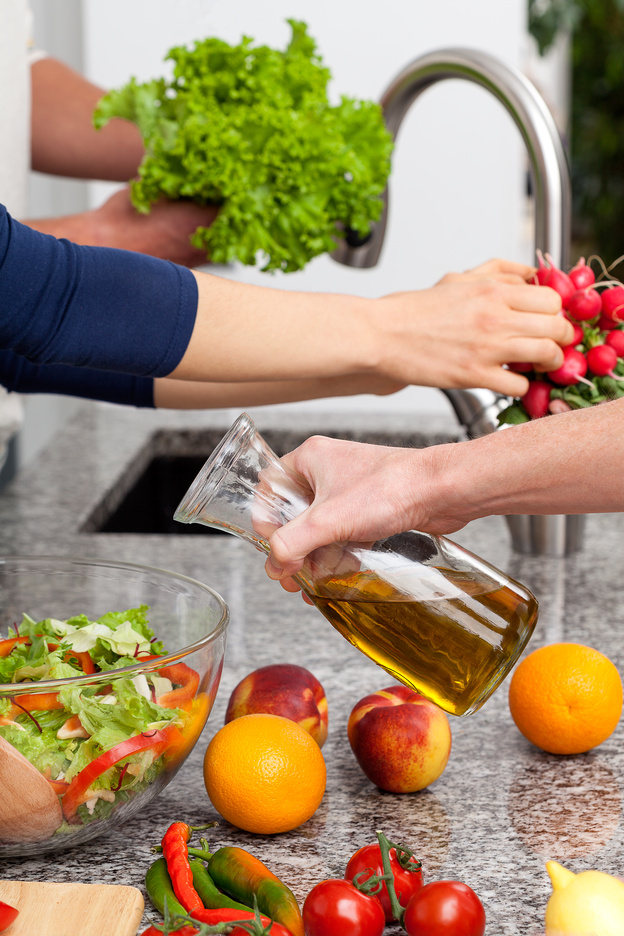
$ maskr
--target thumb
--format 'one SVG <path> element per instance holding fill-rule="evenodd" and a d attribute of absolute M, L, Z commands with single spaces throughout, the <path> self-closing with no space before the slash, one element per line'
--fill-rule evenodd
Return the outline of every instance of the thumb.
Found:
<path fill-rule="evenodd" d="M 318 547 L 324 544 L 324 540 L 320 536 L 319 532 L 309 520 L 313 511 L 309 508 L 303 513 L 275 531 L 269 538 L 270 557 L 267 561 L 267 573 L 272 578 L 280 578 L 292 575 L 300 570 L 307 555 Z M 278 573 L 271 575 L 271 569 Z"/>

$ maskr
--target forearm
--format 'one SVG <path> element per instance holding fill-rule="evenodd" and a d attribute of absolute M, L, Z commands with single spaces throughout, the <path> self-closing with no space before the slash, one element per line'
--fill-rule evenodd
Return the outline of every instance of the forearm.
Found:
<path fill-rule="evenodd" d="M 46 58 L 35 63 L 31 70 L 32 91 L 31 136 L 32 168 L 41 172 L 70 177 L 122 181 L 126 181 L 135 175 L 144 152 L 142 140 L 135 124 L 115 118 L 101 131 L 96 131 L 92 124 L 92 115 L 97 102 L 105 92 L 56 59 Z"/>
<path fill-rule="evenodd" d="M 322 380 L 305 380 L 250 382 L 227 382 L 191 381 L 162 378 L 154 380 L 154 404 L 157 408 L 194 409 L 227 408 L 231 407 L 242 408 L 338 396 L 347 396 L 367 393 L 385 396 L 402 388 L 395 382 L 371 378 L 329 378 Z"/>
<path fill-rule="evenodd" d="M 486 515 L 585 513 L 620 511 L 624 509 L 624 489 L 621 471 L 624 455 L 624 399 L 589 408 L 540 419 L 496 432 L 477 440 L 441 447 L 437 456 L 434 449 L 428 450 L 433 459 L 431 490 L 437 505 L 434 509 L 467 521 Z"/>
<path fill-rule="evenodd" d="M 104 243 L 104 235 L 98 226 L 96 213 L 92 211 L 87 211 L 72 215 L 67 215 L 53 218 L 31 219 L 20 219 L 22 223 L 42 233 L 51 235 L 57 238 L 65 238 L 75 243 L 85 245 L 96 245 Z"/>
<path fill-rule="evenodd" d="M 335 294 L 301 293 L 243 284 L 212 275 L 195 272 L 199 296 L 196 324 L 186 352 L 180 364 L 169 376 L 178 379 L 228 381 L 234 376 L 242 381 L 295 380 L 378 374 L 379 350 L 384 335 L 372 311 L 376 301 Z"/>

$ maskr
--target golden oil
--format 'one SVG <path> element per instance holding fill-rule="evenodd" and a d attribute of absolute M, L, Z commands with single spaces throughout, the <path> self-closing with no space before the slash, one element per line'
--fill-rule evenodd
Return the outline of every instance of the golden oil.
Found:
<path fill-rule="evenodd" d="M 505 677 L 526 645 L 535 625 L 538 604 L 530 592 L 505 585 L 498 587 L 486 577 L 482 582 L 476 574 L 447 569 L 437 569 L 452 585 L 449 597 L 432 597 L 426 600 L 414 600 L 374 574 L 359 572 L 344 578 L 331 578 L 317 584 L 326 597 L 315 594 L 309 595 L 317 608 L 346 639 L 395 678 L 428 698 L 449 713 L 458 716 L 470 714 L 478 709 Z"/>

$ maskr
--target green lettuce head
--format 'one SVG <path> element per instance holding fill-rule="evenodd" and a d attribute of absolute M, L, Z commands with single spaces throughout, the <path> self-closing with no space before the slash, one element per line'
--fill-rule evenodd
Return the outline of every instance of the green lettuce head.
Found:
<path fill-rule="evenodd" d="M 263 264 L 262 269 L 289 272 L 302 269 L 313 257 L 333 250 L 347 228 L 364 237 L 383 209 L 381 197 L 389 177 L 392 141 L 378 104 L 344 97 L 337 106 L 331 106 L 326 95 L 330 72 L 323 65 L 304 23 L 289 19 L 293 36 L 285 51 L 254 45 L 248 36 L 236 47 L 211 37 L 192 46 L 172 48 L 166 58 L 174 62 L 173 77 L 139 84 L 133 78 L 125 87 L 107 94 L 99 103 L 94 116 L 95 127 L 102 127 L 114 116 L 134 121 L 143 136 L 146 154 L 131 187 L 134 206 L 145 214 L 160 197 L 217 204 L 221 207 L 213 225 L 197 229 L 191 240 L 215 263 Z"/>

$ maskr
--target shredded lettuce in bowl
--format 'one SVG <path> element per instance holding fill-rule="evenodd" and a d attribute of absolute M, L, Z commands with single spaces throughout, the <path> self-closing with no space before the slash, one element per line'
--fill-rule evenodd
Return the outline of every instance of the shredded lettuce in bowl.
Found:
<path fill-rule="evenodd" d="M 158 775 L 175 763 L 186 749 L 185 727 L 192 721 L 200 732 L 208 710 L 205 696 L 196 693 L 199 675 L 182 661 L 153 672 L 122 674 L 115 671 L 166 653 L 161 642 L 155 639 L 147 618 L 147 605 L 125 611 L 107 613 L 94 622 L 83 614 L 64 620 L 49 618 L 37 622 L 27 614 L 0 644 L 0 736 L 16 748 L 49 780 L 60 797 L 65 820 L 58 832 L 69 832 L 78 825 L 105 818 L 112 810 L 149 786 Z M 69 679 L 91 673 L 96 681 L 89 686 L 89 680 L 64 685 L 58 692 L 35 692 L 39 681 Z M 21 692 L 7 692 L 7 684 L 14 684 Z M 101 680 L 101 673 L 111 673 L 110 681 Z M 22 693 L 32 685 L 33 693 Z"/>
<path fill-rule="evenodd" d="M 94 125 L 99 129 L 115 116 L 135 122 L 141 133 L 147 153 L 131 186 L 134 207 L 146 214 L 158 198 L 185 199 L 222 206 L 213 225 L 198 228 L 192 240 L 215 263 L 263 264 L 262 269 L 289 272 L 302 269 L 313 257 L 334 250 L 346 229 L 365 237 L 381 213 L 393 144 L 378 103 L 343 96 L 339 104 L 331 106 L 326 89 L 331 76 L 303 22 L 290 19 L 292 38 L 285 52 L 256 44 L 247 36 L 236 47 L 214 37 L 197 42 L 191 47 L 172 47 L 166 58 L 174 63 L 172 80 L 160 78 L 139 85 L 133 77 L 127 85 L 102 97 L 94 114 Z"/>

